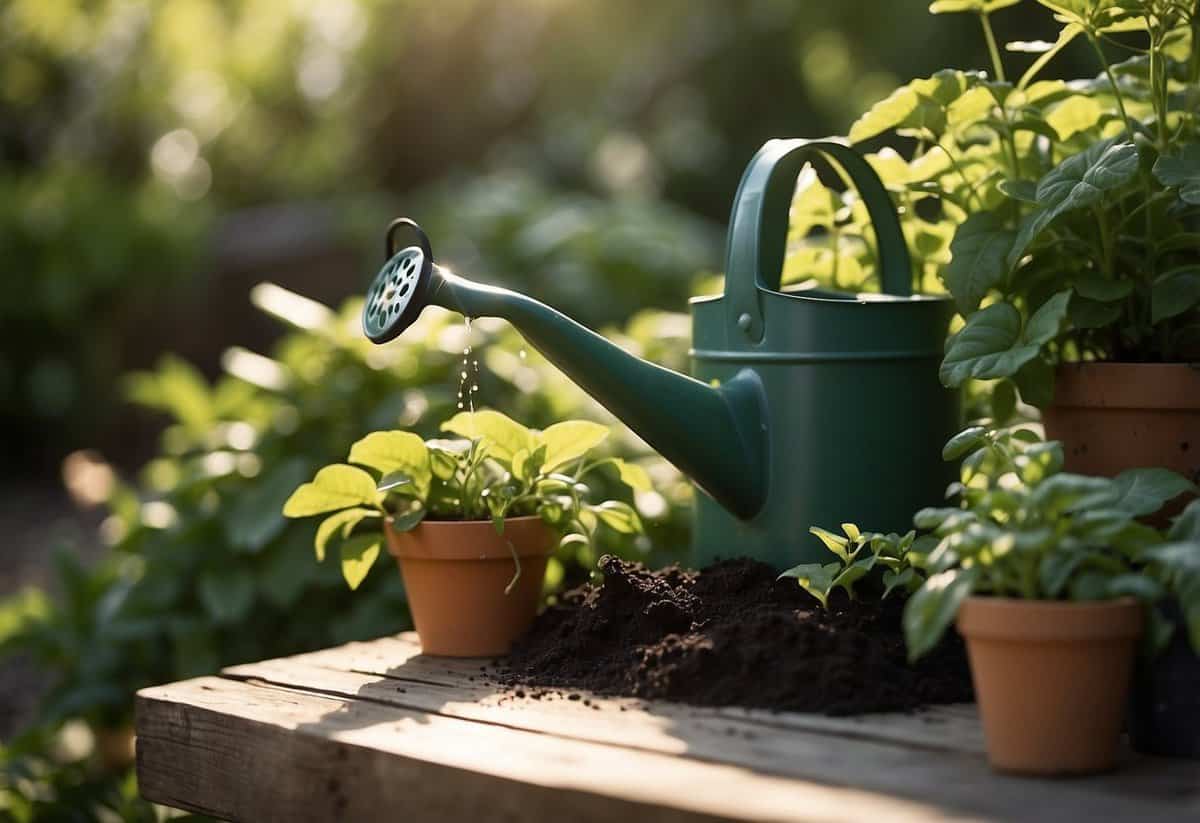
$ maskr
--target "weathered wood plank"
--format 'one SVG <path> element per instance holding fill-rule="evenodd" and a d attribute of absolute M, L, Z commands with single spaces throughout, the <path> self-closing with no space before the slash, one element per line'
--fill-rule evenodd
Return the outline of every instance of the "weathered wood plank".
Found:
<path fill-rule="evenodd" d="M 139 785 L 144 796 L 157 802 L 237 821 L 370 821 L 471 819 L 524 821 L 558 818 L 581 821 L 837 820 L 900 820 L 972 819 L 934 807 L 853 789 L 831 787 L 761 775 L 739 768 L 573 740 L 379 705 L 371 701 L 339 699 L 221 678 L 204 678 L 141 691 L 137 705 Z"/>
<path fill-rule="evenodd" d="M 599 700 L 606 708 L 633 710 L 654 706 L 656 715 L 667 716 L 685 714 L 689 719 L 703 717 L 782 729 L 819 732 L 882 742 L 902 743 L 907 746 L 980 755 L 985 751 L 982 732 L 974 706 L 953 706 L 935 707 L 919 713 L 831 717 L 813 714 L 783 713 L 727 707 L 684 707 L 661 701 L 608 698 Z M 422 656 L 415 632 L 363 643 L 352 643 L 286 659 L 332 670 L 378 675 L 434 688 L 438 686 L 465 689 L 463 700 L 495 698 L 494 690 L 477 684 L 481 681 L 480 661 Z M 562 701 L 545 701 L 549 706 Z"/>
<path fill-rule="evenodd" d="M 1059 820 L 1086 809 L 1105 816 L 1178 813 L 1200 817 L 1200 766 L 1160 768 L 1145 761 L 1133 761 L 1118 777 L 1074 782 L 1031 781 L 993 775 L 979 755 L 970 756 L 859 737 L 764 726 L 760 723 L 667 703 L 589 698 L 598 711 L 580 701 L 516 699 L 474 682 L 431 684 L 422 679 L 402 679 L 310 666 L 304 656 L 232 668 L 228 674 L 299 690 L 319 689 L 325 694 L 547 734 L 565 739 L 615 745 L 702 761 L 736 765 L 759 773 L 854 787 L 919 800 L 933 798 L 944 808 L 1004 818 L 1029 816 L 1030 803 Z"/>

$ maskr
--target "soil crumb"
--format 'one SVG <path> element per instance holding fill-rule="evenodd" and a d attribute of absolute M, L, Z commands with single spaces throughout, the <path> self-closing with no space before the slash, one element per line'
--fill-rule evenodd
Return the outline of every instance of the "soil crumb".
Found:
<path fill-rule="evenodd" d="M 708 706 L 729 705 L 841 715 L 917 709 L 922 706 L 974 700 L 962 641 L 951 631 L 943 643 L 914 666 L 908 665 L 902 632 L 902 600 L 893 597 L 880 603 L 832 597 L 827 611 L 790 579 L 779 580 L 772 566 L 748 559 L 725 560 L 697 572 L 672 566 L 656 571 L 606 555 L 600 562 L 604 585 L 586 585 L 563 594 L 516 644 L 498 676 L 508 688 L 577 689 L 603 694 L 663 699 Z"/>

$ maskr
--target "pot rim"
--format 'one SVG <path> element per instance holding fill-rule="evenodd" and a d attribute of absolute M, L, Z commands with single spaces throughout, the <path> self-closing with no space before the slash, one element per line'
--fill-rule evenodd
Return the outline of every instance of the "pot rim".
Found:
<path fill-rule="evenodd" d="M 1055 369 L 1054 398 L 1050 408 L 1095 408 L 1200 411 L 1200 363 L 1190 362 L 1165 363 L 1159 362 L 1144 363 L 1108 361 L 1084 361 L 1059 364 Z"/>
<path fill-rule="evenodd" d="M 1105 600 L 1075 602 L 1055 600 L 1038 600 L 970 594 L 960 607 L 956 619 L 957 630 L 965 639 L 1000 640 L 1015 642 L 1057 642 L 1135 639 L 1141 635 L 1145 624 L 1145 606 L 1141 601 L 1128 596 Z"/>
<path fill-rule="evenodd" d="M 423 521 L 411 530 L 397 533 L 392 527 L 390 518 L 385 524 L 385 534 L 388 553 L 401 560 L 456 561 L 488 561 L 501 560 L 511 564 L 514 550 L 519 557 L 534 557 L 551 555 L 558 543 L 557 533 L 537 515 L 505 518 L 506 528 L 504 534 L 497 534 L 490 520 L 444 521 Z"/>

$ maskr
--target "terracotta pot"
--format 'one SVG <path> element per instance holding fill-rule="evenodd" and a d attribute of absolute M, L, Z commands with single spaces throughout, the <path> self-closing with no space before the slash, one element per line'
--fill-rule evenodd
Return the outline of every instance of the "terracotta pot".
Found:
<path fill-rule="evenodd" d="M 1065 468 L 1070 472 L 1111 477 L 1130 468 L 1161 467 L 1170 469 L 1200 482 L 1200 364 L 1081 363 L 1060 365 L 1057 370 L 1054 401 L 1043 413 L 1047 439 L 1063 441 L 1065 450 Z"/>
<path fill-rule="evenodd" d="M 423 651 L 428 654 L 461 657 L 504 655 L 536 616 L 547 560 L 556 543 L 554 532 L 537 516 L 508 519 L 501 537 L 489 521 L 425 521 L 409 532 L 399 533 L 387 528 L 388 550 L 396 556 Z M 504 592 L 515 571 L 510 542 L 521 559 L 521 577 L 508 595 Z"/>
<path fill-rule="evenodd" d="M 956 626 L 966 641 L 975 690 L 982 717 L 990 764 L 998 770 L 1043 775 L 1083 774 L 1113 768 L 1125 709 L 1136 646 L 1144 624 L 1143 606 L 1133 599 L 1080 603 L 1017 600 L 1005 598 L 971 597 L 960 607 Z"/>

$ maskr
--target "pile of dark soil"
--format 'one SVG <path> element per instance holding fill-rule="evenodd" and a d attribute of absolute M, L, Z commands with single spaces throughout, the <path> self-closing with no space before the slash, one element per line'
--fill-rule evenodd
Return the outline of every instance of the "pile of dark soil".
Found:
<path fill-rule="evenodd" d="M 564 594 L 516 644 L 499 679 L 510 687 L 590 690 L 602 694 L 666 699 L 700 705 L 729 705 L 843 715 L 871 712 L 912 710 L 924 705 L 968 701 L 974 699 L 963 644 L 954 634 L 913 667 L 907 663 L 901 625 L 902 603 L 898 598 L 875 603 L 832 597 L 829 610 L 823 609 L 792 580 L 779 580 L 771 566 L 748 559 L 722 561 L 697 573 L 672 566 L 655 572 L 608 555 L 601 560 L 603 586 L 587 585 Z"/>

